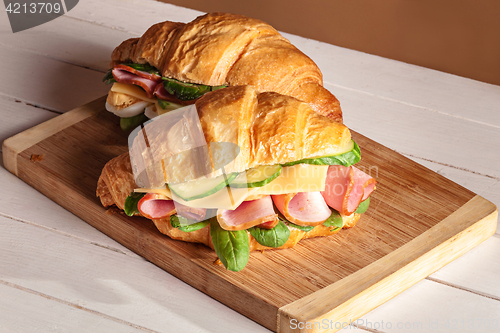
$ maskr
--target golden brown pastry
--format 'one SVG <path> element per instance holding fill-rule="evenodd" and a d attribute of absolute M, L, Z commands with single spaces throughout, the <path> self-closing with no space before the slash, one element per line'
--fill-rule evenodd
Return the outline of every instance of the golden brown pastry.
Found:
<path fill-rule="evenodd" d="M 342 114 L 339 102 L 333 94 L 323 87 L 322 74 L 315 63 L 269 25 L 259 20 L 239 15 L 223 13 L 211 13 L 199 17 L 186 24 L 167 21 L 153 25 L 142 37 L 126 40 L 113 51 L 111 66 L 128 62 L 151 65 L 157 68 L 163 76 L 186 82 L 215 86 L 225 85 L 229 86 L 252 85 L 262 92 L 269 91 L 291 96 L 309 103 L 313 110 L 338 122 L 342 122 Z"/>
<path fill-rule="evenodd" d="M 314 112 L 308 104 L 291 97 L 271 92 L 260 93 L 252 86 L 234 86 L 212 92 L 201 97 L 195 104 L 206 144 L 222 142 L 234 144 L 240 151 L 236 158 L 225 166 L 225 173 L 240 172 L 261 165 L 284 164 L 304 159 L 335 155 L 347 151 L 351 141 L 350 131 L 346 126 Z M 168 129 L 163 121 L 153 121 L 146 125 L 143 132 L 147 134 L 147 142 L 140 136 L 136 137 L 132 149 L 145 161 L 151 183 L 155 187 L 160 186 L 168 180 L 161 163 L 156 163 L 151 159 L 169 161 L 164 163 L 174 163 L 171 154 L 176 149 L 183 150 L 178 144 L 175 148 L 168 142 L 179 142 L 174 139 L 179 137 L 175 127 Z M 174 182 L 180 182 L 196 178 L 200 162 L 187 156 L 182 162 L 176 154 L 176 163 L 184 167 L 175 169 Z M 218 168 L 211 168 L 209 172 L 216 172 Z"/>

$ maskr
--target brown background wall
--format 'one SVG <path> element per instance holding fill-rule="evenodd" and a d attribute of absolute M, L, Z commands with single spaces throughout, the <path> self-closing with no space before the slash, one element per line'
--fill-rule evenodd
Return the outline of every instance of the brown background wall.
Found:
<path fill-rule="evenodd" d="M 279 30 L 340 46 L 410 63 L 494 84 L 500 85 L 500 0 L 307 0 L 244 0 L 161 0 L 169 3 L 206 12 L 221 11 L 246 15 L 264 20 Z"/>

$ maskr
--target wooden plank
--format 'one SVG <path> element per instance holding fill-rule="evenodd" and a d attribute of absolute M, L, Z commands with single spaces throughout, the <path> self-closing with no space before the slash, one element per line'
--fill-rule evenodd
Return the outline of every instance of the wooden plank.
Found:
<path fill-rule="evenodd" d="M 109 0 L 105 2 L 94 0 L 89 0 L 84 3 L 80 3 L 72 10 L 65 15 L 72 17 L 115 29 L 135 34 L 143 34 L 152 24 L 168 20 L 179 22 L 188 22 L 192 20 L 203 13 L 198 11 L 155 1 L 133 0 L 127 0 L 123 1 L 117 0 Z M 116 15 L 116 8 L 120 7 L 120 15 Z M 94 9 L 98 7 L 100 9 L 98 13 Z"/>
<path fill-rule="evenodd" d="M 500 311 L 500 302 L 465 291 L 450 287 L 427 280 L 423 280 L 390 301 L 382 305 L 357 321 L 358 325 L 369 328 L 370 332 L 397 333 L 407 332 L 416 333 L 443 332 L 498 332 L 500 326 L 498 315 Z M 356 326 L 339 331 L 345 333 L 356 331 Z"/>
<path fill-rule="evenodd" d="M 379 181 L 378 189 L 372 197 L 372 208 L 353 229 L 343 231 L 334 237 L 305 241 L 292 250 L 254 253 L 245 269 L 239 273 L 228 272 L 213 263 L 216 258 L 214 252 L 202 246 L 174 241 L 160 234 L 152 223 L 140 218 L 130 218 L 119 214 L 107 215 L 95 197 L 96 180 L 104 164 L 110 159 L 125 151 L 127 139 L 118 128 L 118 120 L 102 109 L 100 113 L 85 119 L 42 141 L 32 141 L 34 145 L 17 155 L 18 175 L 25 181 L 111 237 L 162 268 L 268 328 L 276 330 L 277 310 L 339 283 L 367 267 L 382 262 L 387 263 L 387 270 L 383 270 L 364 286 L 375 291 L 386 282 L 387 272 L 393 270 L 394 275 L 415 273 L 414 283 L 432 272 L 417 266 L 419 257 L 396 255 L 402 261 L 383 261 L 387 255 L 404 246 L 424 258 L 431 257 L 443 249 L 451 237 L 468 242 L 466 249 L 477 244 L 494 232 L 496 225 L 494 206 L 479 197 L 471 201 L 475 194 L 361 135 L 353 133 L 355 139 L 362 148 L 363 158 L 360 167 L 375 175 Z M 446 218 L 456 212 L 470 211 L 470 205 L 475 213 L 471 218 L 441 234 L 451 236 L 447 238 L 434 234 L 434 230 L 440 231 L 447 228 Z M 477 222 L 486 224 L 484 233 L 478 238 L 475 233 L 461 232 Z M 443 252 L 438 264 L 456 258 L 453 253 Z M 44 160 L 38 163 L 29 162 L 32 154 L 44 154 Z M 422 241 L 428 234 L 433 235 L 426 246 L 420 247 Z M 359 309 L 352 317 L 361 316 L 364 312 Z M 335 295 L 348 301 L 349 295 Z M 327 314 L 332 308 L 322 308 Z M 55 128 L 57 121 L 50 121 Z M 22 134 L 15 139 L 22 140 Z M 432 266 L 435 271 L 440 266 Z M 14 141 L 6 145 L 14 145 Z"/>
<path fill-rule="evenodd" d="M 0 123 L 0 142 L 2 142 L 6 139 L 16 134 L 26 130 L 44 121 L 51 119 L 60 114 L 45 110 L 28 105 L 20 101 L 17 101 L 0 96 L 0 103 L 2 106 L 2 120 Z"/>
<path fill-rule="evenodd" d="M 5 332 L 66 332 L 83 333 L 91 331 L 98 332 L 118 332 L 141 333 L 148 332 L 140 327 L 135 327 L 122 321 L 110 319 L 106 316 L 100 315 L 84 308 L 80 306 L 73 305 L 69 305 L 65 302 L 48 298 L 46 295 L 38 294 L 0 282 L 0 293 L 2 297 L 0 304 L 0 331 Z"/>
<path fill-rule="evenodd" d="M 2 146 L 2 150 L 4 161 L 4 167 L 15 175 L 18 175 L 17 160 L 17 155 L 28 148 L 31 147 L 33 142 L 39 142 L 79 122 L 100 112 L 105 102 L 105 97 L 102 97 L 83 106 L 75 109 L 68 113 L 59 117 L 54 121 L 48 121 L 38 125 L 23 132 L 4 141 Z"/>
<path fill-rule="evenodd" d="M 124 40 L 136 36 L 129 33 L 101 26 L 88 22 L 68 17 L 65 15 L 54 20 L 35 28 L 12 34 L 8 20 L 4 20 L 0 21 L 0 33 L 2 33 L 2 38 L 0 44 L 5 47 L 20 49 L 71 64 L 104 72 L 109 68 L 110 57 L 112 50 Z M 103 83 L 99 80 L 93 84 L 100 85 Z"/>
<path fill-rule="evenodd" d="M 2 75 L 3 79 L 0 83 L 0 95 L 52 110 L 57 111 L 68 111 L 106 94 L 110 87 L 102 84 L 102 73 L 65 63 L 19 49 L 1 47 L 0 52 L 0 61 L 9 65 L 4 67 Z M 22 77 L 22 84 L 12 84 L 12 82 L 18 82 Z"/>
<path fill-rule="evenodd" d="M 0 249 L 2 253 L 0 260 L 0 288 L 6 285 L 52 301 L 48 304 L 63 304 L 71 308 L 65 312 L 76 312 L 67 319 L 54 317 L 45 309 L 41 308 L 37 310 L 25 303 L 20 303 L 12 310 L 16 315 L 12 318 L 13 324 L 18 323 L 20 315 L 28 314 L 25 319 L 28 323 L 31 317 L 35 323 L 45 314 L 45 321 L 39 324 L 66 325 L 70 327 L 82 322 L 67 322 L 72 319 L 87 318 L 93 326 L 110 321 L 124 324 L 122 329 L 113 330 L 97 329 L 93 332 L 124 332 L 127 326 L 140 328 L 142 332 L 216 332 L 233 333 L 236 326 L 239 332 L 269 332 L 261 326 L 251 321 L 139 257 L 133 258 L 126 255 L 48 230 L 0 217 Z M 0 304 L 0 326 L 5 322 L 1 319 L 5 312 L 1 310 L 12 302 L 2 297 Z M 89 318 L 82 311 L 97 317 Z M 25 294 L 19 300 L 27 300 Z M 25 330 L 21 332 L 30 332 L 34 330 Z M 87 333 L 89 328 L 84 325 Z M 69 329 L 63 332 L 73 332 Z"/>
<path fill-rule="evenodd" d="M 500 152 L 497 147 L 497 142 L 500 142 L 500 131 L 496 128 L 436 113 L 431 111 L 397 103 L 374 96 L 363 95 L 358 92 L 343 89 L 342 93 L 337 94 L 344 111 L 344 121 L 346 125 L 378 142 L 385 145 L 389 145 L 398 152 L 469 170 L 473 170 L 478 173 L 500 179 L 500 169 L 496 166 L 500 158 Z"/>

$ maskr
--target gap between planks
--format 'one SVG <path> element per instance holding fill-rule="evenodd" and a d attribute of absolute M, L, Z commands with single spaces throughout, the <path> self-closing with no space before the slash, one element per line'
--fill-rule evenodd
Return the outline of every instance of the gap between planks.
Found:
<path fill-rule="evenodd" d="M 9 95 L 6 95 L 1 92 L 0 93 L 0 98 L 3 99 L 17 103 L 21 103 L 25 105 L 26 106 L 51 112 L 59 115 L 65 113 L 58 110 L 36 105 L 25 100 L 21 98 L 16 98 Z"/>
<path fill-rule="evenodd" d="M 90 309 L 77 304 L 66 301 L 62 299 L 51 296 L 47 294 L 42 293 L 29 288 L 23 287 L 19 285 L 6 281 L 0 279 L 0 284 L 10 287 L 38 296 L 72 307 L 76 309 L 84 311 L 121 324 L 127 325 L 136 329 L 142 330 L 146 332 L 155 333 L 161 333 L 142 326 L 111 316 L 105 314 L 101 312 Z"/>
<path fill-rule="evenodd" d="M 43 229 L 47 231 L 53 232 L 60 235 L 89 244 L 93 245 L 115 252 L 132 257 L 131 255 L 117 248 L 112 247 L 108 245 L 102 244 L 84 239 L 84 238 L 73 235 L 63 231 L 52 228 L 32 222 L 23 219 L 17 218 L 7 214 L 0 212 L 0 217 L 4 217 L 14 221 L 26 224 L 35 227 Z"/>
<path fill-rule="evenodd" d="M 462 171 L 485 177 L 490 178 L 494 180 L 500 180 L 500 177 L 497 177 L 490 175 L 474 171 L 469 169 L 456 166 L 426 158 L 417 156 L 407 153 L 396 150 L 395 151 L 397 152 L 408 157 L 422 160 L 440 165 L 456 169 Z"/>
<path fill-rule="evenodd" d="M 480 296 L 488 298 L 496 301 L 500 301 L 500 297 L 486 293 L 474 290 L 470 288 L 464 287 L 454 283 L 450 283 L 440 279 L 434 278 L 430 276 L 425 279 L 427 280 L 447 286 L 467 292 Z"/>

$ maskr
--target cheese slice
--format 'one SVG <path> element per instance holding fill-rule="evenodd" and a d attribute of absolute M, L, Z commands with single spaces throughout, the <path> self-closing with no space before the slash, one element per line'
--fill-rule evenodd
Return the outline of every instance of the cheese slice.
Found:
<path fill-rule="evenodd" d="M 170 199 L 172 199 L 172 194 L 170 190 L 170 189 L 165 186 L 164 187 L 158 188 L 140 188 L 134 189 L 134 192 L 143 193 L 155 193 L 166 196 L 167 197 Z"/>
<path fill-rule="evenodd" d="M 183 205 L 190 207 L 198 208 L 219 209 L 226 209 L 233 210 L 237 208 L 245 199 L 254 193 L 259 189 L 257 188 L 241 188 L 225 187 L 217 192 L 213 194 L 206 197 L 190 201 L 186 201 L 172 193 L 172 199 L 177 202 Z"/>
<path fill-rule="evenodd" d="M 290 193 L 323 191 L 325 188 L 325 182 L 329 165 L 319 165 L 297 164 L 292 166 L 283 167 L 280 176 L 279 176 L 268 184 L 262 187 L 258 188 L 258 191 L 254 194 L 273 195 Z"/>
<path fill-rule="evenodd" d="M 136 85 L 119 83 L 120 82 L 115 82 L 109 90 L 117 93 L 121 93 L 135 97 L 139 99 L 153 103 L 155 103 L 157 99 L 154 99 L 148 98 L 144 90 L 137 86 Z"/>

